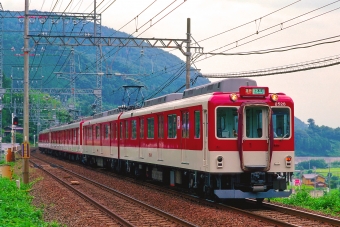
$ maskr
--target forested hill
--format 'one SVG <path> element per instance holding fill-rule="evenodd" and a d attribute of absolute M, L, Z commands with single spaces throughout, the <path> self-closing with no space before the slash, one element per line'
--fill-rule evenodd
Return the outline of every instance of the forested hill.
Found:
<path fill-rule="evenodd" d="M 308 124 L 304 124 L 303 122 L 296 118 L 295 119 L 295 151 L 296 151 L 295 155 L 298 156 L 320 157 L 324 156 L 329 157 L 340 156 L 340 127 L 334 129 L 327 126 L 318 126 L 312 118 L 308 119 Z"/>
<path fill-rule="evenodd" d="M 104 74 L 102 78 L 103 86 L 102 92 L 103 110 L 112 109 L 118 105 L 127 104 L 128 100 L 123 103 L 125 92 L 123 85 L 142 86 L 141 92 L 130 90 L 130 106 L 136 102 L 174 92 L 184 90 L 186 81 L 185 62 L 172 53 L 182 53 L 178 50 L 169 48 L 165 50 L 156 48 L 119 47 L 117 40 L 116 47 L 103 45 L 99 52 L 102 60 L 102 70 Z M 49 88 L 70 88 L 70 70 L 75 70 L 76 77 L 74 81 L 76 89 L 97 89 L 96 82 L 97 69 L 96 46 L 74 46 L 42 45 L 35 45 L 31 39 L 29 46 L 33 49 L 30 53 L 30 80 L 34 80 L 38 87 Z M 19 79 L 23 79 L 23 23 L 17 18 L 3 18 L 3 46 L 4 54 L 3 71 L 6 78 L 12 78 L 15 86 Z M 50 35 L 60 35 L 83 36 L 89 32 L 93 31 L 93 22 L 74 20 L 67 22 L 61 20 L 55 21 L 47 20 L 43 23 L 39 18 L 29 23 L 30 34 Z M 76 106 L 83 115 L 90 115 L 92 105 L 95 99 L 95 95 L 81 95 L 77 94 Z M 104 26 L 102 26 L 100 37 L 129 37 L 129 35 Z M 197 70 L 191 69 L 191 87 L 209 83 L 209 79 L 198 77 Z M 70 96 L 61 94 L 63 101 L 70 102 Z M 168 37 L 176 39 L 182 39 L 186 37 L 184 30 L 183 37 Z M 62 75 L 58 80 L 57 75 Z M 61 27 L 64 23 L 65 29 Z M 74 63 L 72 68 L 70 62 Z"/>

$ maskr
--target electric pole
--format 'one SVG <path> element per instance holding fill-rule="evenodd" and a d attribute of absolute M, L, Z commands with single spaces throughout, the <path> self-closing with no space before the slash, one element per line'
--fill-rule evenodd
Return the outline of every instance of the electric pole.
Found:
<path fill-rule="evenodd" d="M 30 52 L 29 45 L 29 41 L 28 32 L 29 28 L 28 25 L 29 25 L 28 21 L 29 5 L 29 1 L 25 0 L 25 6 L 24 27 L 24 111 L 23 115 L 24 121 L 24 125 L 23 129 L 24 133 L 24 142 L 22 147 L 23 161 L 23 183 L 28 185 L 29 181 L 29 171 L 28 158 L 24 150 L 25 146 L 28 142 L 29 136 L 29 86 L 29 50 Z M 26 150 L 27 153 L 30 150 Z M 27 147 L 26 145 L 26 149 L 28 149 Z"/>

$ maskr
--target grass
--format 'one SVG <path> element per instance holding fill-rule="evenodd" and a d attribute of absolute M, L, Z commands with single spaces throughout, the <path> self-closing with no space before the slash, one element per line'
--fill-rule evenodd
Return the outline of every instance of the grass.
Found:
<path fill-rule="evenodd" d="M 327 176 L 328 172 L 331 172 L 333 176 L 335 176 L 340 177 L 340 168 L 330 168 L 330 171 L 328 168 L 322 169 L 318 168 L 317 170 L 316 168 L 316 172 L 319 174 L 322 174 L 323 176 Z"/>
<path fill-rule="evenodd" d="M 17 188 L 15 180 L 11 180 L 7 178 L 0 178 L 0 227 L 35 227 L 56 227 L 61 225 L 55 222 L 44 222 L 42 210 L 35 207 L 31 205 L 32 199 L 28 192 L 31 188 L 33 183 L 26 185 L 22 183 L 20 189 Z M 8 163 L 13 167 L 14 163 Z M 13 177 L 16 178 L 16 176 Z"/>
<path fill-rule="evenodd" d="M 291 195 L 290 197 L 286 198 L 277 198 L 270 200 L 277 202 L 289 205 L 291 205 L 308 209 L 323 212 L 321 213 L 330 214 L 336 216 L 340 216 L 340 191 L 336 189 L 332 190 L 328 193 L 325 193 L 325 195 L 321 197 L 315 198 L 311 197 L 310 192 L 313 188 L 309 187 L 302 186 L 302 188 L 300 189 L 296 189 L 297 193 Z"/>

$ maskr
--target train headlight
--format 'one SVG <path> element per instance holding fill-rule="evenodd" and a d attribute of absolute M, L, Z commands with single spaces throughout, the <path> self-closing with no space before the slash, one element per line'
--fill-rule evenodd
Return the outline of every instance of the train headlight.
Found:
<path fill-rule="evenodd" d="M 286 156 L 285 161 L 285 163 L 286 167 L 290 168 L 292 163 L 292 157 L 290 156 Z"/>
<path fill-rule="evenodd" d="M 222 156 L 218 156 L 217 159 L 217 168 L 223 168 L 223 157 Z"/>
<path fill-rule="evenodd" d="M 273 102 L 276 102 L 278 99 L 278 95 L 276 94 L 271 94 L 271 96 L 270 97 Z"/>
<path fill-rule="evenodd" d="M 238 98 L 236 94 L 235 93 L 231 93 L 233 94 L 230 94 L 230 100 L 234 102 L 237 101 Z"/>

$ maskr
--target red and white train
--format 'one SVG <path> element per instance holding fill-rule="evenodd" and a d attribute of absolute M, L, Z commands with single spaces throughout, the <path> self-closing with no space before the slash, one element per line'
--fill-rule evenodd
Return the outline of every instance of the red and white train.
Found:
<path fill-rule="evenodd" d="M 103 167 L 149 179 L 163 182 L 169 185 L 194 189 L 203 196 L 225 199 L 230 198 L 255 198 L 261 201 L 265 198 L 286 197 L 291 194 L 291 190 L 287 190 L 287 186 L 294 171 L 294 105 L 292 99 L 283 93 L 270 93 L 268 87 L 257 86 L 254 80 L 243 78 L 237 79 L 233 78 L 185 90 L 183 94 L 175 93 L 145 101 L 144 107 L 136 109 L 124 107 L 104 112 L 78 122 L 63 125 L 44 130 L 39 135 L 39 147 L 40 151 Z"/>

